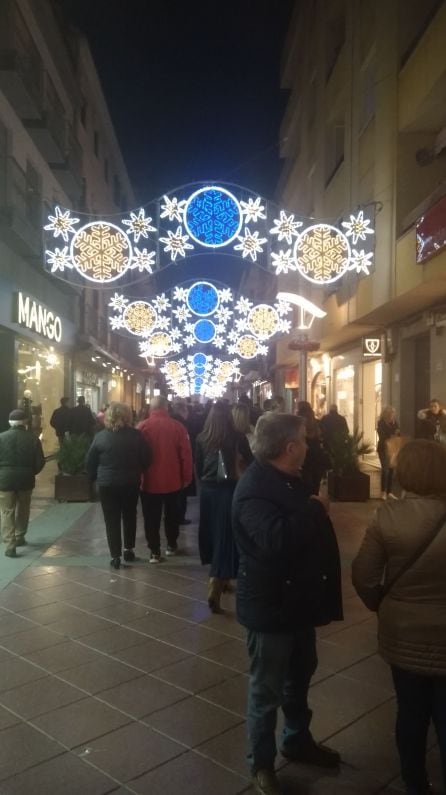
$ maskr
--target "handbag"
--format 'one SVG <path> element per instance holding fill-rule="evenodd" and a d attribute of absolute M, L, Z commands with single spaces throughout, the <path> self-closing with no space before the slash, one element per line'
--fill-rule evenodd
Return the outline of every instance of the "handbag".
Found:
<path fill-rule="evenodd" d="M 399 453 L 403 446 L 409 441 L 408 437 L 403 436 L 399 435 L 395 435 L 388 438 L 385 442 L 385 447 L 387 463 L 389 468 L 393 469 L 396 467 L 397 459 Z"/>
<path fill-rule="evenodd" d="M 226 482 L 228 479 L 228 474 L 225 463 L 222 450 L 220 449 L 218 450 L 217 465 L 217 479 L 216 477 L 217 482 Z"/>
<path fill-rule="evenodd" d="M 443 527 L 446 522 L 446 512 L 435 525 L 434 529 L 418 548 L 394 576 L 382 587 L 380 595 L 380 602 L 386 596 L 400 578 L 418 561 L 433 542 Z"/>

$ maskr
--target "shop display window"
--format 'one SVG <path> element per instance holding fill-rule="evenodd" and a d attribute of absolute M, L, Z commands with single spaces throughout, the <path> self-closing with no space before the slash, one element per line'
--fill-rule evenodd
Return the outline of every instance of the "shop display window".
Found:
<path fill-rule="evenodd" d="M 50 424 L 51 415 L 60 404 L 60 399 L 64 394 L 64 356 L 52 347 L 27 342 L 20 340 L 17 347 L 17 388 L 18 406 L 24 410 L 27 416 L 28 426 L 41 440 L 45 456 L 57 451 L 58 446 L 56 434 Z"/>
<path fill-rule="evenodd" d="M 336 403 L 338 407 L 338 412 L 346 418 L 350 431 L 353 430 L 355 422 L 354 412 L 355 398 L 355 368 L 352 364 L 335 370 L 335 385 Z"/>

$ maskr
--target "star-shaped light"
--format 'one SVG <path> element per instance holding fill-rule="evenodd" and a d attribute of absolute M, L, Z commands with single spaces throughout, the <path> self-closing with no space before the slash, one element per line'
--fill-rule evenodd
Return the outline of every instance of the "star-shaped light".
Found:
<path fill-rule="evenodd" d="M 140 249 L 135 246 L 133 251 L 133 255 L 130 267 L 132 269 L 137 269 L 141 272 L 146 271 L 151 274 L 153 272 L 152 267 L 155 263 L 156 252 L 154 251 L 148 252 L 147 248 Z"/>
<path fill-rule="evenodd" d="M 232 314 L 233 314 L 231 310 L 227 307 L 218 307 L 220 308 L 215 311 L 215 315 L 220 322 L 226 324 L 229 320 Z"/>
<path fill-rule="evenodd" d="M 154 297 L 156 298 L 152 301 L 157 310 L 161 312 L 165 311 L 166 309 L 170 307 L 170 303 L 168 299 L 165 294 L 166 293 L 162 293 L 161 295 Z"/>
<path fill-rule="evenodd" d="M 179 339 L 182 335 L 182 331 L 179 328 L 175 327 L 173 328 L 172 328 L 170 332 L 170 336 L 175 340 Z"/>
<path fill-rule="evenodd" d="M 239 332 L 233 329 L 234 330 L 230 331 L 228 335 L 227 334 L 228 339 L 232 342 L 236 342 L 239 336 Z"/>
<path fill-rule="evenodd" d="M 257 254 L 263 252 L 262 244 L 267 242 L 267 238 L 259 238 L 259 232 L 255 230 L 252 234 L 247 226 L 244 230 L 244 237 L 239 235 L 237 238 L 241 242 L 233 247 L 236 250 L 241 250 L 243 258 L 250 256 L 253 261 L 257 261 Z"/>
<path fill-rule="evenodd" d="M 173 295 L 173 299 L 179 301 L 185 302 L 187 300 L 188 294 L 188 289 L 181 287 L 177 286 L 174 288 Z"/>
<path fill-rule="evenodd" d="M 166 316 L 158 316 L 157 328 L 161 330 L 168 330 L 170 325 L 170 318 Z"/>
<path fill-rule="evenodd" d="M 257 222 L 259 218 L 262 219 L 266 219 L 266 214 L 263 212 L 265 208 L 261 203 L 261 198 L 257 197 L 254 201 L 252 198 L 248 198 L 248 202 L 240 201 L 240 203 L 242 210 L 242 214 L 245 218 L 245 223 L 253 222 Z"/>
<path fill-rule="evenodd" d="M 172 350 L 176 353 L 180 352 L 180 351 L 182 347 L 181 343 L 177 342 L 174 342 L 172 345 Z"/>
<path fill-rule="evenodd" d="M 270 229 L 270 233 L 278 236 L 278 241 L 286 240 L 288 245 L 292 245 L 292 236 L 298 237 L 298 228 L 302 226 L 302 222 L 295 220 L 294 214 L 287 215 L 285 211 L 280 210 L 280 218 L 273 221 L 274 227 Z"/>
<path fill-rule="evenodd" d="M 189 323 L 185 323 L 184 328 L 184 329 L 186 333 L 193 333 L 195 325 L 195 323 L 187 322 Z"/>
<path fill-rule="evenodd" d="M 288 333 L 291 329 L 291 322 L 292 321 L 281 318 L 278 323 L 279 329 L 282 333 Z"/>
<path fill-rule="evenodd" d="M 224 347 L 225 341 L 223 337 L 221 336 L 216 336 L 213 341 L 214 346 L 219 349 L 220 349 Z"/>
<path fill-rule="evenodd" d="M 269 351 L 268 345 L 258 343 L 258 355 L 267 355 Z"/>
<path fill-rule="evenodd" d="M 122 312 L 125 308 L 126 305 L 129 301 L 122 295 L 115 293 L 113 297 L 110 300 L 108 305 L 115 310 Z"/>
<path fill-rule="evenodd" d="M 274 305 L 275 308 L 279 315 L 280 316 L 282 316 L 288 314 L 292 311 L 292 307 L 291 304 L 285 301 L 277 301 Z"/>
<path fill-rule="evenodd" d="M 109 322 L 112 329 L 113 330 L 117 330 L 123 327 L 124 321 L 122 315 L 118 315 L 116 316 L 112 316 L 109 318 Z"/>
<path fill-rule="evenodd" d="M 224 288 L 220 290 L 219 289 L 219 293 L 220 303 L 227 303 L 232 301 L 233 299 L 232 292 L 230 288 Z"/>
<path fill-rule="evenodd" d="M 45 231 L 52 231 L 55 238 L 61 236 L 65 242 L 68 242 L 70 233 L 74 234 L 76 230 L 74 229 L 73 224 L 79 223 L 79 219 L 71 217 L 69 209 L 63 212 L 59 206 L 55 206 L 55 216 L 49 215 L 48 218 L 50 223 L 43 227 Z"/>
<path fill-rule="evenodd" d="M 241 314 L 248 314 L 251 309 L 253 305 L 253 303 L 248 299 L 244 297 L 240 297 L 236 304 L 236 310 Z"/>
<path fill-rule="evenodd" d="M 366 274 L 366 275 L 370 275 L 370 271 L 369 268 L 371 267 L 373 258 L 373 252 L 367 253 L 363 250 L 359 251 L 353 248 L 351 259 L 350 258 L 349 270 L 355 270 L 358 274 L 362 272 Z"/>
<path fill-rule="evenodd" d="M 196 341 L 194 336 L 192 335 L 193 334 L 189 335 L 184 338 L 184 342 L 187 347 L 193 347 Z"/>
<path fill-rule="evenodd" d="M 227 345 L 227 350 L 230 355 L 232 355 L 236 353 L 237 351 L 237 346 L 234 344 L 230 344 L 232 345 Z"/>
<path fill-rule="evenodd" d="M 169 221 L 177 220 L 181 222 L 183 221 L 184 208 L 186 204 L 186 200 L 179 201 L 176 196 L 171 199 L 165 195 L 163 196 L 164 202 L 161 206 L 162 211 L 160 214 L 160 218 L 168 218 Z"/>
<path fill-rule="evenodd" d="M 68 254 L 68 246 L 65 246 L 61 249 L 56 247 L 54 251 L 50 251 L 48 250 L 45 252 L 46 256 L 46 260 L 49 265 L 51 265 L 51 272 L 53 273 L 59 270 L 62 272 L 64 271 L 65 267 L 72 269 L 73 268 L 73 264 Z"/>
<path fill-rule="evenodd" d="M 180 224 L 174 234 L 170 229 L 167 232 L 168 237 L 160 237 L 160 242 L 167 243 L 163 250 L 170 253 L 172 261 L 175 261 L 177 256 L 186 257 L 186 249 L 193 249 L 193 245 L 187 242 L 189 235 L 182 235 L 183 230 Z"/>
<path fill-rule="evenodd" d="M 235 320 L 235 325 L 238 332 L 240 332 L 244 331 L 248 329 L 248 322 L 246 318 L 240 318 Z"/>
<path fill-rule="evenodd" d="M 297 266 L 293 258 L 291 248 L 286 251 L 280 250 L 278 254 L 276 253 L 271 253 L 272 265 L 275 269 L 276 275 L 285 274 L 289 271 L 293 271 L 297 270 Z"/>
<path fill-rule="evenodd" d="M 352 242 L 355 246 L 359 239 L 365 241 L 367 235 L 374 234 L 374 230 L 370 228 L 370 219 L 364 219 L 364 213 L 361 209 L 356 217 L 352 213 L 350 216 L 350 221 L 346 221 L 342 222 L 342 226 L 346 229 L 346 237 L 352 237 Z"/>
<path fill-rule="evenodd" d="M 135 212 L 130 212 L 130 219 L 123 219 L 122 223 L 129 227 L 129 232 L 133 234 L 135 243 L 138 243 L 140 237 L 148 238 L 148 231 L 156 231 L 156 228 L 151 225 L 152 217 L 145 217 L 145 209 L 141 207 L 137 215 Z"/>
<path fill-rule="evenodd" d="M 186 320 L 190 317 L 191 317 L 191 313 L 187 306 L 183 304 L 173 310 L 173 313 L 179 322 L 182 322 Z"/>

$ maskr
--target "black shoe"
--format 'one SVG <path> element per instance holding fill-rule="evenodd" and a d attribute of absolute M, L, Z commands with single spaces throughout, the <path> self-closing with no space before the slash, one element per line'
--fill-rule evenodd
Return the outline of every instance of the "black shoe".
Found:
<path fill-rule="evenodd" d="M 282 795 L 283 791 L 280 786 L 274 770 L 261 769 L 257 771 L 252 778 L 253 790 L 259 795 Z"/>
<path fill-rule="evenodd" d="M 7 548 L 5 551 L 5 556 L 13 558 L 16 558 L 17 556 L 15 547 L 10 547 L 12 548 Z"/>
<path fill-rule="evenodd" d="M 114 557 L 116 558 L 112 558 L 110 562 L 110 566 L 116 570 L 120 568 L 121 560 L 120 562 L 120 557 Z"/>
<path fill-rule="evenodd" d="M 340 754 L 336 751 L 331 749 L 324 745 L 316 743 L 311 735 L 304 743 L 297 747 L 282 748 L 281 752 L 284 757 L 290 761 L 304 764 L 308 764 L 326 768 L 331 768 L 339 766 L 341 759 Z"/>
<path fill-rule="evenodd" d="M 128 562 L 132 562 L 135 561 L 135 554 L 133 550 L 134 549 L 125 549 L 123 554 L 124 560 L 124 561 Z"/>

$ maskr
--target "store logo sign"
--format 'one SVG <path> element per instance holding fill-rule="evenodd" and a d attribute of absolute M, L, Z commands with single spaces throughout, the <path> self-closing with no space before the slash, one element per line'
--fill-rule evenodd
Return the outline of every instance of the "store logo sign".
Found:
<path fill-rule="evenodd" d="M 60 342 L 62 338 L 62 323 L 60 317 L 35 300 L 19 291 L 17 295 L 16 319 L 18 324 L 34 331 L 52 341 Z"/>
<path fill-rule="evenodd" d="M 363 340 L 363 355 L 370 357 L 380 357 L 382 354 L 382 344 L 381 337 L 364 337 Z"/>

